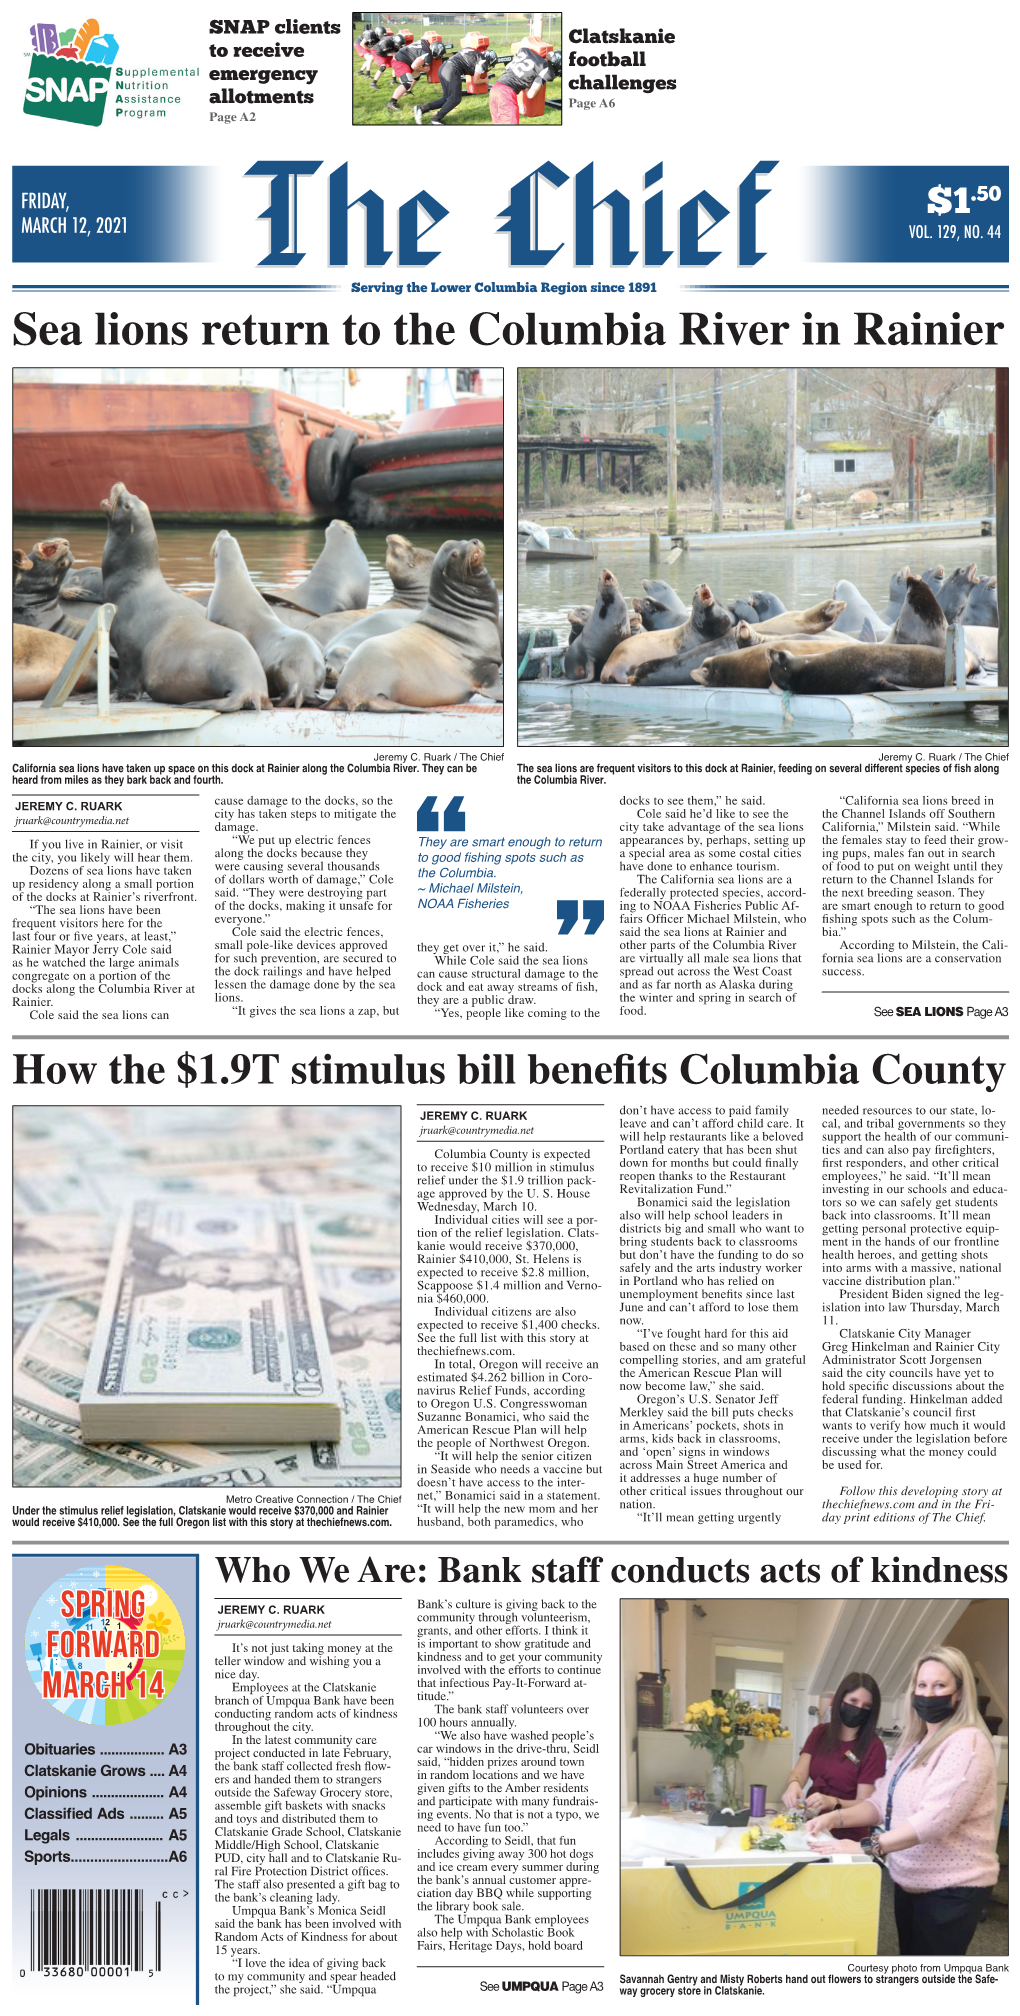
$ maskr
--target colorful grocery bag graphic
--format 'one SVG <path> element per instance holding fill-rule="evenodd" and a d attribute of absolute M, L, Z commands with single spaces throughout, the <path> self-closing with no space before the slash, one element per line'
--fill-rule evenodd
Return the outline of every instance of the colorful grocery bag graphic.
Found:
<path fill-rule="evenodd" d="M 60 32 L 53 23 L 38 22 L 29 29 L 33 51 L 23 109 L 27 114 L 98 127 L 102 122 L 119 45 L 113 34 L 101 34 L 98 20 L 89 16 L 76 31 L 70 29 Z"/>

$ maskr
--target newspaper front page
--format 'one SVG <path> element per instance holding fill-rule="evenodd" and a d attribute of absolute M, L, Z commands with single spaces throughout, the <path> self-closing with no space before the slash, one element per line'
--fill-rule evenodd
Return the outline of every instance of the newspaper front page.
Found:
<path fill-rule="evenodd" d="M 468 2011 L 507 1995 L 875 2006 L 1008 1985 L 1008 1681 L 1011 827 L 1008 737 L 1008 169 L 997 103 L 1009 25 L 866 7 L 839 21 L 773 11 L 213 15 L 187 0 L 172 13 L 10 22 L 13 711 L 8 783 L 13 1366 L 9 1569 L 12 1962 L 19 2008 L 324 2004 Z"/>

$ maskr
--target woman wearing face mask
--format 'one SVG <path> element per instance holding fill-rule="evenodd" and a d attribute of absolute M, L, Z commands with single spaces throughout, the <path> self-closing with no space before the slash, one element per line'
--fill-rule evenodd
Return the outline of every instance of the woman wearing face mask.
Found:
<path fill-rule="evenodd" d="M 782 1797 L 784 1806 L 791 1808 L 805 1798 L 805 1788 L 810 1784 L 805 1803 L 810 1814 L 819 1816 L 837 1813 L 870 1796 L 886 1768 L 886 1752 L 875 1732 L 881 1706 L 880 1689 L 871 1675 L 856 1671 L 847 1674 L 833 1694 L 829 1719 L 811 1730 Z M 867 1829 L 852 1830 L 853 1838 L 862 1839 Z"/>
<path fill-rule="evenodd" d="M 895 1888 L 895 1913 L 901 1955 L 918 1956 L 965 1955 L 999 1873 L 995 1849 L 996 1799 L 995 1766 L 991 1740 L 978 1711 L 974 1678 L 967 1658 L 955 1648 L 940 1646 L 924 1656 L 915 1667 L 910 1688 L 911 1710 L 906 1731 L 887 1771 L 870 1797 L 834 1815 L 820 1816 L 807 1824 L 811 1834 L 868 1826 L 869 1853 L 889 1868 Z"/>

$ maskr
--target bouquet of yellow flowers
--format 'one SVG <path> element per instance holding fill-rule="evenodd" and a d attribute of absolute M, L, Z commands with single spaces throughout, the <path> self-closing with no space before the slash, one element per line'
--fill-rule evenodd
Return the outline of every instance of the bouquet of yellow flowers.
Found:
<path fill-rule="evenodd" d="M 736 1804 L 735 1789 L 737 1772 L 734 1760 L 740 1755 L 748 1739 L 766 1743 L 790 1734 L 777 1711 L 756 1709 L 732 1689 L 727 1691 L 713 1690 L 710 1699 L 687 1705 L 683 1727 L 690 1741 L 710 1753 L 714 1769 L 723 1781 L 726 1795 L 721 1804 Z"/>

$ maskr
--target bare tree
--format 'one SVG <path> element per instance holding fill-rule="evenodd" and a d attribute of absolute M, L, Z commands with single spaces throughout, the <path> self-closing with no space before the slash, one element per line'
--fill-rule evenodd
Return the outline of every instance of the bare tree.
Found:
<path fill-rule="evenodd" d="M 914 435 L 917 466 L 923 483 L 938 415 L 953 402 L 970 375 L 965 369 L 941 369 L 929 366 L 871 370 L 864 375 L 865 383 L 862 389 L 886 423 L 894 464 L 893 487 L 896 495 L 905 495 L 909 457 L 909 438 Z"/>

